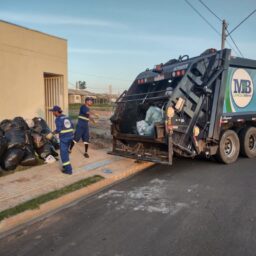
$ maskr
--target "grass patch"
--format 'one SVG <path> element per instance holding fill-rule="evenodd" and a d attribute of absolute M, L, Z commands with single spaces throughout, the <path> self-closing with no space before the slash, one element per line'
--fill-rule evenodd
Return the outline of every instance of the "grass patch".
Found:
<path fill-rule="evenodd" d="M 40 205 L 47 202 L 58 198 L 69 193 L 80 189 L 86 187 L 91 184 L 95 183 L 105 178 L 99 175 L 94 175 L 94 176 L 81 180 L 65 187 L 55 191 L 50 192 L 46 194 L 30 200 L 14 207 L 0 212 L 0 221 L 4 219 L 5 218 L 10 217 L 25 211 L 34 209 L 39 208 Z"/>

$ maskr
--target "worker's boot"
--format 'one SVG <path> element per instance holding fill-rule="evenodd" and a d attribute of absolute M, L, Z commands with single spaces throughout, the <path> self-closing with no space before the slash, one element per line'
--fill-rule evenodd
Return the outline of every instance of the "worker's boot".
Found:
<path fill-rule="evenodd" d="M 88 146 L 90 145 L 86 144 L 85 145 L 85 150 L 84 157 L 89 158 L 88 151 Z"/>

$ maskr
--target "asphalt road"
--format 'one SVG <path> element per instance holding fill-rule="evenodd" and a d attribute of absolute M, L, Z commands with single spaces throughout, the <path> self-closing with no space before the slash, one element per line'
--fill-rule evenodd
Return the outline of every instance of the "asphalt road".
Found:
<path fill-rule="evenodd" d="M 0 241 L 0 255 L 20 255 L 39 256 L 44 255 L 75 256 L 79 255 L 88 256 L 159 256 L 171 255 L 208 256 L 212 255 L 241 256 L 256 255 L 256 159 L 247 159 L 241 158 L 237 163 L 230 165 L 224 165 L 213 162 L 200 160 L 176 160 L 173 167 L 162 166 L 158 165 L 146 170 L 142 173 L 112 187 L 98 194 L 56 214 Z"/>

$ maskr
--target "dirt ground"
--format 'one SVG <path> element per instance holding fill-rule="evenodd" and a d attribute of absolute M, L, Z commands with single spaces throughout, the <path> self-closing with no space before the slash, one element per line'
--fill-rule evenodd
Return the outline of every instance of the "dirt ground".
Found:
<path fill-rule="evenodd" d="M 111 106 L 93 106 L 91 109 L 100 116 L 97 120 L 95 118 L 96 124 L 89 122 L 91 147 L 96 149 L 101 148 L 109 148 L 110 150 L 112 143 L 112 139 L 110 129 L 111 122 L 110 121 L 110 117 L 112 116 L 113 112 L 113 107 Z M 69 106 L 69 115 L 72 119 L 76 127 L 77 121 L 77 117 L 79 112 L 80 104 L 74 104 Z"/>
<path fill-rule="evenodd" d="M 112 112 L 110 111 L 106 111 L 94 110 L 99 116 L 98 120 L 97 118 L 96 120 L 96 124 L 92 124 L 91 121 L 89 125 L 90 129 L 90 138 L 92 145 L 92 147 L 96 149 L 99 148 L 111 148 L 112 140 L 110 129 L 110 117 L 112 116 Z"/>

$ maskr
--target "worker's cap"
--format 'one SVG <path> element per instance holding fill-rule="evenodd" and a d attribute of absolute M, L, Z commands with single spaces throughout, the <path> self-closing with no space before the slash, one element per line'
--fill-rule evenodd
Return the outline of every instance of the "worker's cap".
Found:
<path fill-rule="evenodd" d="M 89 96 L 85 98 L 85 101 L 93 101 L 95 99 L 93 97 L 89 97 Z"/>
<path fill-rule="evenodd" d="M 54 105 L 52 109 L 49 109 L 49 111 L 54 112 L 62 112 L 62 111 L 61 107 L 60 107 L 56 105 L 55 106 Z"/>

